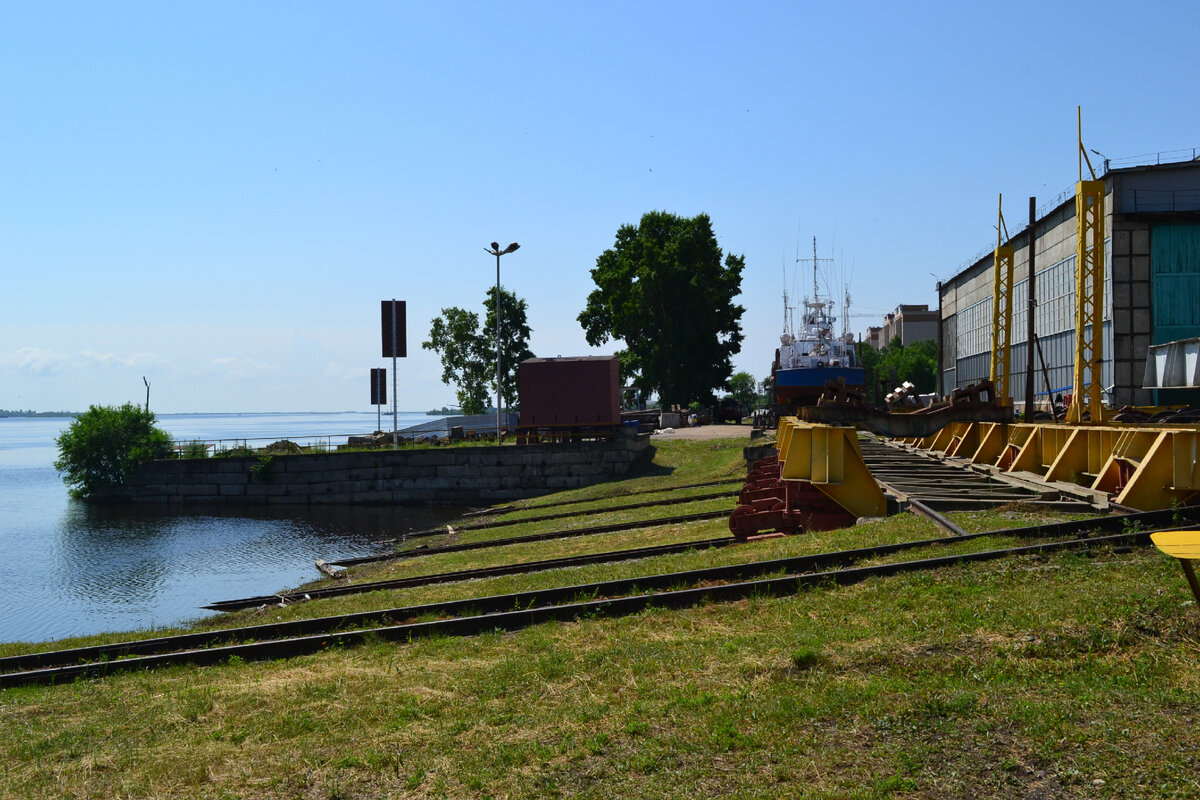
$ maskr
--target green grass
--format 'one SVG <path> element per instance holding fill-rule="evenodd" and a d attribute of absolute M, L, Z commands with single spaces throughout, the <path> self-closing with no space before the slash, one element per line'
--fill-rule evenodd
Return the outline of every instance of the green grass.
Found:
<path fill-rule="evenodd" d="M 859 585 L 675 611 L 656 609 L 625 618 L 542 625 L 514 633 L 363 645 L 285 661 L 184 668 L 0 692 L 0 796 L 262 798 L 473 797 L 763 797 L 861 798 L 1012 797 L 1185 798 L 1200 795 L 1200 616 L 1174 560 L 1139 547 L 1129 552 L 1035 556 L 867 581 Z M 857 527 L 650 560 L 351 597 L 216 619 L 222 625 L 332 613 L 939 536 L 926 520 L 903 515 Z M 357 571 L 354 580 L 547 557 L 546 547 L 578 552 L 719 535 L 725 522 L 706 523 L 438 556 Z M 695 475 L 735 469 L 740 448 L 710 449 L 679 441 L 661 444 L 649 475 L 624 487 L 592 487 L 586 497 L 601 506 L 634 485 L 699 482 Z M 1029 512 L 1003 510 L 952 515 L 959 525 L 981 531 L 1032 523 Z M 1002 534 L 938 548 L 938 554 L 979 550 L 1019 542 Z M 922 550 L 888 560 L 934 555 Z"/>

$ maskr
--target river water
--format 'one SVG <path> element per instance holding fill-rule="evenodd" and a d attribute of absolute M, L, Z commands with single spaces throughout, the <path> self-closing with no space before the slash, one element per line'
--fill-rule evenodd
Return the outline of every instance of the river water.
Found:
<path fill-rule="evenodd" d="M 71 498 L 52 464 L 57 457 L 56 436 L 70 424 L 70 418 L 0 418 L 0 568 L 5 576 L 0 588 L 0 641 L 41 641 L 104 632 L 167 627 L 208 614 L 200 606 L 217 600 L 271 593 L 321 577 L 313 562 L 386 552 L 404 532 L 437 526 L 456 514 L 455 510 L 412 507 L 317 507 L 280 510 L 212 507 L 179 509 L 92 506 Z M 178 441 L 250 438 L 252 445 L 264 445 L 282 437 L 301 442 L 327 439 L 335 445 L 350 436 L 377 429 L 375 413 L 305 414 L 205 414 L 159 415 L 158 424 Z M 401 413 L 400 428 L 435 419 L 424 414 Z"/>

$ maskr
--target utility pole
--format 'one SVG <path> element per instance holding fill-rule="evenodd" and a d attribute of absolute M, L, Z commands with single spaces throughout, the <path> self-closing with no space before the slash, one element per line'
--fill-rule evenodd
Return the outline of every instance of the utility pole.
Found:
<path fill-rule="evenodd" d="M 1036 197 L 1031 196 L 1029 200 L 1028 250 L 1027 313 L 1027 355 L 1024 418 L 1026 422 L 1032 421 L 1035 405 L 1035 379 L 1035 357 L 1034 350 L 1036 338 L 1035 310 L 1037 304 L 1035 286 L 1036 230 Z"/>

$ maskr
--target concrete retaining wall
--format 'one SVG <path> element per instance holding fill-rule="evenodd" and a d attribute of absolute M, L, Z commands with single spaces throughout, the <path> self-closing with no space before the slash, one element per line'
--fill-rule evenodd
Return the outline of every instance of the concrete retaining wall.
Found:
<path fill-rule="evenodd" d="M 589 485 L 622 476 L 638 461 L 653 457 L 649 435 L 623 436 L 613 441 L 509 446 L 434 448 L 411 450 L 154 461 L 143 463 L 129 484 L 96 499 L 165 504 L 211 503 L 246 504 L 425 504 L 484 505 Z"/>

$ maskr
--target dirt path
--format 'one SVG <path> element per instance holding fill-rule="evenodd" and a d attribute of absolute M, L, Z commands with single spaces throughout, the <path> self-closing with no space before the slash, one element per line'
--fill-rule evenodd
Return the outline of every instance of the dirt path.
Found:
<path fill-rule="evenodd" d="M 673 438 L 702 440 L 740 438 L 744 439 L 749 443 L 751 427 L 749 424 L 715 424 L 693 427 L 683 427 L 672 429 L 665 429 L 671 432 L 655 434 L 655 438 L 660 438 L 664 439 Z"/>

